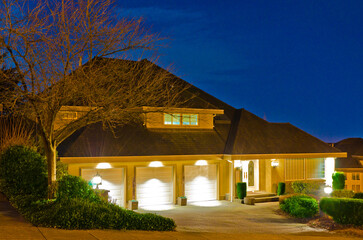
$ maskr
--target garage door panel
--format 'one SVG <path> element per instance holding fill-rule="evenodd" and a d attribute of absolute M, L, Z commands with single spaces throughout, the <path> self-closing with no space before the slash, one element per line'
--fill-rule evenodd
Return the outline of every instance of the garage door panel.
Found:
<path fill-rule="evenodd" d="M 216 164 L 212 164 L 204 166 L 197 166 L 193 165 L 184 167 L 185 183 L 185 194 L 189 202 L 198 201 L 217 200 L 217 168 Z"/>
<path fill-rule="evenodd" d="M 113 202 L 116 202 L 117 205 L 124 207 L 124 169 L 122 168 L 113 168 L 111 169 L 81 169 L 81 176 L 87 181 L 91 181 L 93 178 L 97 173 L 101 175 L 102 179 L 102 183 L 103 184 L 99 185 L 99 189 L 102 189 L 109 190 L 109 197 L 111 197 Z"/>
<path fill-rule="evenodd" d="M 154 205 L 163 204 L 171 204 L 173 201 L 173 167 L 161 167 L 157 168 L 143 167 L 137 167 L 136 170 L 136 196 L 140 206 Z"/>

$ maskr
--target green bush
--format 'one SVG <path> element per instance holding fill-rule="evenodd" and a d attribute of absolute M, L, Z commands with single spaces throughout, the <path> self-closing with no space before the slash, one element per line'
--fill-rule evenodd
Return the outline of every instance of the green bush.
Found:
<path fill-rule="evenodd" d="M 294 192 L 294 193 L 303 194 L 318 194 L 322 187 L 322 184 L 324 183 L 318 182 L 310 182 L 294 181 L 296 182 L 292 182 L 291 186 Z"/>
<path fill-rule="evenodd" d="M 332 197 L 343 198 L 352 198 L 354 196 L 354 192 L 352 190 L 348 190 L 342 189 L 344 190 L 334 190 L 332 193 Z"/>
<path fill-rule="evenodd" d="M 359 193 L 355 193 L 353 197 L 355 199 L 363 199 L 363 192 L 357 192 Z"/>
<path fill-rule="evenodd" d="M 285 199 L 281 202 L 280 203 L 280 209 L 292 216 L 299 218 L 305 218 L 312 217 L 318 213 L 319 209 L 317 201 L 313 198 L 306 195 L 296 195 Z"/>
<path fill-rule="evenodd" d="M 333 182 L 332 183 L 333 186 L 332 186 L 334 190 L 344 189 L 345 183 L 345 177 L 344 173 L 340 172 L 336 172 L 332 174 L 332 178 Z"/>
<path fill-rule="evenodd" d="M 322 198 L 320 201 L 320 209 L 325 213 L 332 217 L 334 221 L 338 223 L 345 224 L 351 224 L 359 226 L 363 226 L 363 200 L 361 199 L 336 198 Z"/>
<path fill-rule="evenodd" d="M 58 187 L 56 195 L 57 199 L 57 200 L 70 199 L 78 198 L 79 199 L 86 199 L 92 202 L 101 202 L 101 198 L 95 192 L 87 182 L 80 177 L 76 176 L 69 175 L 65 175 L 56 183 L 58 183 Z"/>
<path fill-rule="evenodd" d="M 237 185 L 237 197 L 240 199 L 245 199 L 243 198 L 247 196 L 247 186 L 246 182 L 238 182 Z"/>
<path fill-rule="evenodd" d="M 284 194 L 285 192 L 285 190 L 286 186 L 284 182 L 279 182 L 277 190 L 277 195 L 279 196 Z"/>
<path fill-rule="evenodd" d="M 47 194 L 47 169 L 46 162 L 45 158 L 30 148 L 23 146 L 12 146 L 7 149 L 2 153 L 0 163 L 0 176 L 4 182 L 4 187 L 8 189 L 8 194 L 15 195 L 35 195 L 41 197 L 45 197 Z"/>
<path fill-rule="evenodd" d="M 106 202 L 100 203 L 91 202 L 87 200 L 75 199 L 67 199 L 69 200 L 56 201 L 52 202 L 46 201 L 40 201 L 33 203 L 32 207 L 33 211 L 27 212 L 25 213 L 25 217 L 36 226 L 63 228 L 64 229 L 113 229 L 136 230 L 159 231 L 170 231 L 175 230 L 176 225 L 172 219 L 163 217 L 153 214 L 142 214 L 134 212 Z"/>

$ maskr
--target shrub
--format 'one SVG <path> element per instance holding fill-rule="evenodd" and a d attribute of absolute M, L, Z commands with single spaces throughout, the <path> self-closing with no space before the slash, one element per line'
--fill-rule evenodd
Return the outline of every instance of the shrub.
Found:
<path fill-rule="evenodd" d="M 32 206 L 33 211 L 25 213 L 25 217 L 36 226 L 63 228 L 64 229 L 115 229 L 136 230 L 159 231 L 170 231 L 174 230 L 176 226 L 174 221 L 170 218 L 166 218 L 153 214 L 142 214 L 134 212 L 106 202 L 101 203 L 91 202 L 87 200 L 75 199 L 64 200 L 51 202 L 47 201 L 41 201 L 35 202 Z"/>
<path fill-rule="evenodd" d="M 358 199 L 363 199 L 363 192 L 357 192 L 359 193 L 355 193 L 353 197 L 353 198 Z"/>
<path fill-rule="evenodd" d="M 359 226 L 363 226 L 363 200 L 361 199 L 336 198 L 322 198 L 320 201 L 320 209 L 327 214 L 332 217 L 334 221 L 338 223 L 345 224 L 353 224 Z"/>
<path fill-rule="evenodd" d="M 69 175 L 65 175 L 64 177 L 59 180 L 58 181 L 58 187 L 56 195 L 57 196 L 57 200 L 72 199 L 76 198 L 81 199 L 86 199 L 92 202 L 101 202 L 101 199 L 95 192 L 87 182 L 80 177 L 76 176 Z"/>
<path fill-rule="evenodd" d="M 35 195 L 41 197 L 45 197 L 47 194 L 47 171 L 46 162 L 45 158 L 30 148 L 23 146 L 12 146 L 5 150 L 1 156 L 0 167 L 0 176 L 4 181 L 4 187 L 8 189 L 8 194 L 15 195 Z"/>
<path fill-rule="evenodd" d="M 283 182 L 279 182 L 277 191 L 277 195 L 279 196 L 284 194 L 285 192 L 285 183 Z"/>
<path fill-rule="evenodd" d="M 335 190 L 344 189 L 345 183 L 345 177 L 344 173 L 340 172 L 337 172 L 333 173 L 332 177 L 333 183 L 332 181 L 333 189 Z"/>
<path fill-rule="evenodd" d="M 239 199 L 245 199 L 243 198 L 247 196 L 247 186 L 246 182 L 238 182 L 237 185 L 237 195 Z"/>
<path fill-rule="evenodd" d="M 332 197 L 343 198 L 352 198 L 354 196 L 354 192 L 352 190 L 348 190 L 342 189 L 344 190 L 334 190 L 332 193 Z"/>
<path fill-rule="evenodd" d="M 280 204 L 280 209 L 292 216 L 299 218 L 306 218 L 311 217 L 317 214 L 319 210 L 318 204 L 316 200 L 313 198 L 306 195 L 297 195 L 284 199 Z"/>
<path fill-rule="evenodd" d="M 296 182 L 292 182 L 291 186 L 294 192 L 294 193 L 305 194 L 315 194 L 315 195 L 319 192 L 322 187 L 322 183 L 320 182 L 310 182 L 294 181 Z"/>

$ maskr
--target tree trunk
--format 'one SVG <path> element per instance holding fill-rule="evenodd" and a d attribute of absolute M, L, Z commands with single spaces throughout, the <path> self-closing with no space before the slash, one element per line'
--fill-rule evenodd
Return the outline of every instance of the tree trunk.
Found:
<path fill-rule="evenodd" d="M 55 190 L 56 184 L 56 147 L 51 144 L 49 144 L 46 149 L 46 154 L 48 169 L 48 199 L 52 199 L 55 197 L 56 189 Z"/>

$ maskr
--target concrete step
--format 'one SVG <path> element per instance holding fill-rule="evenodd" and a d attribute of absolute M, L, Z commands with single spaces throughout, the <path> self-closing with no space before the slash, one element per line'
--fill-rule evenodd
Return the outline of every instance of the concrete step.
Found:
<path fill-rule="evenodd" d="M 267 197 L 261 197 L 255 198 L 255 203 L 271 202 L 279 201 L 279 197 L 277 196 L 271 196 Z"/>
<path fill-rule="evenodd" d="M 276 196 L 276 194 L 270 193 L 248 193 L 247 196 L 248 197 L 260 198 L 271 197 Z"/>

